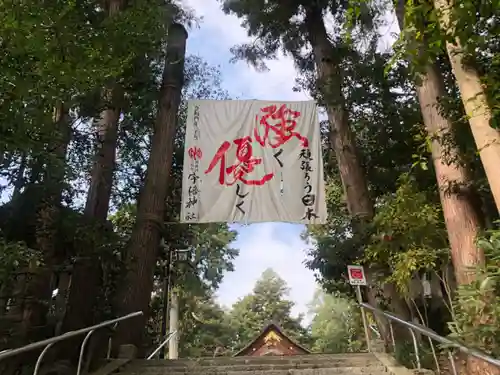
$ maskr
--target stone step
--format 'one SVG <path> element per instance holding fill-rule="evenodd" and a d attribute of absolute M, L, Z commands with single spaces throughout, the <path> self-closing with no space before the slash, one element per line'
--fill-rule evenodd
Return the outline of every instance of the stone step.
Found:
<path fill-rule="evenodd" d="M 274 369 L 295 369 L 314 368 L 353 367 L 360 367 L 380 364 L 375 358 L 367 357 L 361 357 L 359 358 L 348 358 L 320 359 L 291 362 L 287 360 L 263 362 L 259 361 L 237 362 L 225 362 L 216 364 L 208 362 L 196 362 L 196 361 L 180 363 L 165 363 L 168 361 L 134 361 L 134 365 L 138 367 L 168 367 L 171 371 L 196 370 L 217 368 L 227 371 L 273 370 Z"/>
<path fill-rule="evenodd" d="M 344 367 L 308 369 L 265 370 L 247 371 L 246 370 L 245 375 L 387 375 L 386 368 L 381 365 L 376 366 L 356 367 Z M 137 368 L 124 369 L 120 374 L 123 375 L 186 375 L 194 373 L 196 374 L 211 375 L 241 375 L 242 371 L 226 371 L 215 368 L 209 370 L 205 369 L 200 369 L 200 371 L 194 371 L 187 370 L 182 372 L 172 371 L 172 369 L 168 367 L 141 367 Z"/>
<path fill-rule="evenodd" d="M 236 365 L 259 364 L 297 364 L 332 363 L 334 362 L 345 363 L 345 361 L 353 361 L 353 363 L 363 363 L 366 361 L 378 361 L 371 353 L 354 353 L 352 354 L 315 354 L 309 355 L 287 356 L 240 357 L 221 357 L 195 358 L 193 359 L 185 358 L 174 360 L 167 360 L 133 361 L 146 366 L 169 366 L 173 367 L 188 366 L 192 366 L 195 364 L 198 366 L 223 366 Z"/>
<path fill-rule="evenodd" d="M 248 371 L 286 370 L 289 369 L 311 369 L 345 367 L 357 367 L 376 366 L 380 364 L 373 361 L 350 361 L 347 360 L 343 361 L 327 361 L 320 363 L 303 363 L 289 364 L 285 363 L 267 364 L 242 364 L 234 365 L 212 366 L 200 366 L 195 364 L 191 366 L 168 366 L 169 370 L 173 372 L 182 372 L 186 371 L 193 372 L 202 372 L 221 371 L 225 372 L 230 371 L 230 372 L 241 371 L 239 372 Z M 149 367 L 164 367 L 162 366 L 146 366 Z"/>

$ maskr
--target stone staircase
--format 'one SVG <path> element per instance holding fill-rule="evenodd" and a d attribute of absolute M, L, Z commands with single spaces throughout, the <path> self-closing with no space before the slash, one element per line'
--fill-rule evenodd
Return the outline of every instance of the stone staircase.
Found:
<path fill-rule="evenodd" d="M 380 362 L 375 355 L 368 353 L 357 353 L 353 354 L 316 354 L 281 357 L 276 356 L 258 357 L 228 357 L 164 360 L 134 360 L 112 373 L 122 375 L 252 375 L 365 375 L 383 375 L 387 373 L 387 367 Z"/>

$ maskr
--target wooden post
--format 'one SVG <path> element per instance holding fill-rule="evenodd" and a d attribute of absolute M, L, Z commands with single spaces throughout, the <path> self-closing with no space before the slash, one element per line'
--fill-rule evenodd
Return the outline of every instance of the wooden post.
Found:
<path fill-rule="evenodd" d="M 173 336 L 169 341 L 169 359 L 178 359 L 178 349 L 179 337 L 178 333 L 179 325 L 179 304 L 177 292 L 174 290 L 171 291 L 170 316 L 170 325 L 169 329 L 170 333 L 177 332 Z"/>
<path fill-rule="evenodd" d="M 366 343 L 368 352 L 371 352 L 370 336 L 369 331 L 367 319 L 365 309 L 361 306 L 360 306 L 365 334 Z M 356 291 L 358 302 L 359 304 L 364 303 L 363 302 L 360 285 L 356 285 Z"/>

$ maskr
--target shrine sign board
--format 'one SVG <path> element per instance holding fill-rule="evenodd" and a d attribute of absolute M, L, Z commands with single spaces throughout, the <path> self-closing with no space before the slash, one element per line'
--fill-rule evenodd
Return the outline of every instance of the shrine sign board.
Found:
<path fill-rule="evenodd" d="M 290 222 L 308 224 L 324 224 L 327 217 L 320 132 L 316 103 L 312 101 L 294 102 L 278 102 L 251 100 L 193 100 L 188 102 L 183 173 L 181 223 L 235 222 Z"/>
<path fill-rule="evenodd" d="M 363 266 L 352 265 L 348 265 L 347 267 L 348 271 L 349 283 L 352 285 L 367 285 L 366 278 Z"/>

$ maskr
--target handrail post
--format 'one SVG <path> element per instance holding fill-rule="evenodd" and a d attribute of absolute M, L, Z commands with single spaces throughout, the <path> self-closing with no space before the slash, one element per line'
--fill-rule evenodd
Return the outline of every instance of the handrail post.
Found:
<path fill-rule="evenodd" d="M 111 356 L 112 346 L 112 334 L 111 334 L 108 340 L 107 356 L 105 357 L 109 360 Z M 118 325 L 118 322 L 116 322 L 113 326 L 112 331 L 115 331 Z"/>
<path fill-rule="evenodd" d="M 439 375 L 440 373 L 441 375 L 441 368 L 440 370 L 439 360 L 438 360 L 434 345 L 432 340 L 429 336 L 428 339 L 432 352 L 434 360 L 436 365 L 436 369 Z"/>
<path fill-rule="evenodd" d="M 389 319 L 388 318 L 390 331 L 391 339 L 392 343 L 393 351 L 396 352 L 396 346 L 394 332 L 392 323 L 393 322 Z"/>
<path fill-rule="evenodd" d="M 46 353 L 54 344 L 55 343 L 49 343 L 42 351 L 39 356 L 35 365 L 33 375 L 37 375 L 39 371 L 41 364 L 42 360 Z"/>
<path fill-rule="evenodd" d="M 169 341 L 171 339 L 177 334 L 177 330 L 174 331 L 169 333 L 166 337 L 160 344 L 146 359 L 149 360 L 153 358 Z"/>
<path fill-rule="evenodd" d="M 448 351 L 448 355 L 451 366 L 453 373 L 453 375 L 457 375 L 457 372 L 455 360 L 453 355 L 452 351 Z"/>
<path fill-rule="evenodd" d="M 32 375 L 38 375 L 42 361 L 48 350 L 56 343 L 87 333 L 81 347 L 77 374 L 80 375 L 83 355 L 86 344 L 91 334 L 98 329 L 110 326 L 110 325 L 115 324 L 115 328 L 119 322 L 138 316 L 143 315 L 143 311 L 138 311 L 88 327 L 73 331 L 70 331 L 54 337 L 29 344 L 15 349 L 8 349 L 0 351 L 0 361 L 11 357 L 37 349 L 44 348 L 37 359 L 34 370 Z"/>
<path fill-rule="evenodd" d="M 78 363 L 77 371 L 76 375 L 80 375 L 81 371 L 82 364 L 83 360 L 84 350 L 85 352 L 85 347 L 90 337 L 95 331 L 95 329 L 90 331 L 89 331 L 87 335 L 85 337 L 81 345 L 80 349 L 80 353 Z"/>
<path fill-rule="evenodd" d="M 408 328 L 411 333 L 414 347 L 416 360 L 418 369 L 421 369 L 421 366 L 419 353 L 419 349 L 417 341 L 416 336 L 412 328 L 408 327 L 410 328 Z"/>
<path fill-rule="evenodd" d="M 367 321 L 366 312 L 362 305 L 363 301 L 361 291 L 361 289 L 359 285 L 356 286 L 356 291 L 358 302 L 360 305 L 361 312 L 365 335 L 366 343 L 367 347 L 367 351 L 369 352 L 373 351 L 371 350 L 370 335 L 368 329 L 368 323 Z"/>

